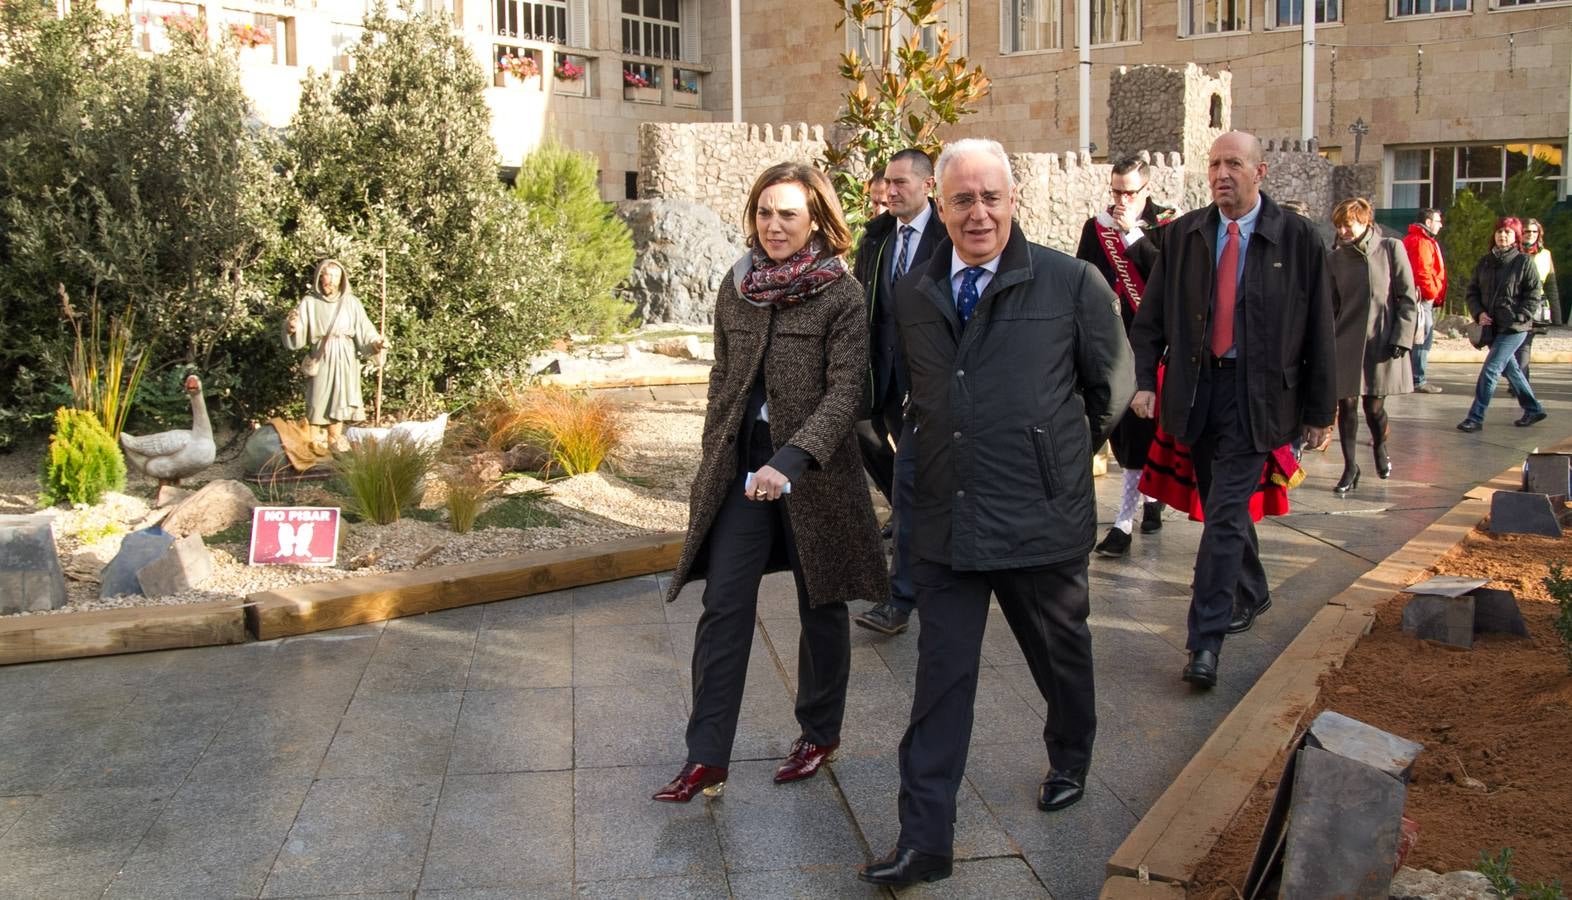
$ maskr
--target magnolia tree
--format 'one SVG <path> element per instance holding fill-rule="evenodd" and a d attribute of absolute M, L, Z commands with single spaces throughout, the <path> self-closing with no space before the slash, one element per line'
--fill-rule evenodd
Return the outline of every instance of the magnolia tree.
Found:
<path fill-rule="evenodd" d="M 896 151 L 913 146 L 936 156 L 942 145 L 937 129 L 974 112 L 991 85 L 980 66 L 969 68 L 965 57 L 954 56 L 954 40 L 939 20 L 944 0 L 833 0 L 845 15 L 839 26 L 858 31 L 863 52 L 843 54 L 839 74 L 851 84 L 845 95 L 844 111 L 836 120 L 840 133 L 825 155 L 849 221 L 858 226 L 868 217 L 867 173 L 878 171 Z"/>

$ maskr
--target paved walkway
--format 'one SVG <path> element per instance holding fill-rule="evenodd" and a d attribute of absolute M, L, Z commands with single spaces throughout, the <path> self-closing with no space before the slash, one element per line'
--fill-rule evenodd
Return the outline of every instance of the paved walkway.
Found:
<path fill-rule="evenodd" d="M 697 591 L 667 606 L 653 577 L 265 643 L 0 668 L 0 897 L 198 897 L 858 897 L 878 894 L 853 879 L 856 866 L 890 849 L 896 836 L 896 746 L 905 724 L 915 663 L 916 633 L 885 640 L 856 628 L 843 755 L 821 778 L 776 788 L 768 777 L 797 732 L 792 716 L 797 631 L 789 577 L 770 577 L 763 594 L 732 778 L 720 800 L 673 807 L 646 799 L 681 765 Z M 1533 430 L 1510 427 L 1516 406 L 1503 392 L 1480 435 L 1453 431 L 1467 404 L 1474 368 L 1439 367 L 1445 393 L 1391 403 L 1395 477 L 1383 483 L 1371 473 L 1348 499 L 1329 493 L 1342 462 L 1336 449 L 1307 461 L 1311 479 L 1293 494 L 1295 512 L 1260 529 L 1276 605 L 1248 635 L 1228 639 L 1216 691 L 1197 694 L 1180 682 L 1189 573 L 1200 526 L 1172 519 L 1158 535 L 1137 537 L 1129 560 L 1093 562 L 1093 621 L 1101 723 L 1087 800 L 1051 817 L 1035 810 L 1034 793 L 1045 764 L 1040 738 L 1043 705 L 997 609 L 986 641 L 972 753 L 961 800 L 955 877 L 902 896 L 1094 898 L 1105 860 L 1220 720 L 1320 605 L 1454 504 L 1465 489 L 1572 430 L 1572 380 L 1565 366 L 1536 365 L 1534 375 L 1553 417 Z M 1099 480 L 1104 520 L 1111 515 L 1116 480 Z"/>

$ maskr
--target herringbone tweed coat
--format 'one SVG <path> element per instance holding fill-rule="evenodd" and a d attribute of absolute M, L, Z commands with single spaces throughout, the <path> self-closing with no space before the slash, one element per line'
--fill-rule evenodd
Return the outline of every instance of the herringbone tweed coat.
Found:
<path fill-rule="evenodd" d="M 889 596 L 888 578 L 878 531 L 852 429 L 860 413 L 868 367 L 868 330 L 861 286 L 849 273 L 806 302 L 782 309 L 756 307 L 741 298 L 732 277 L 725 279 L 717 295 L 715 318 L 715 364 L 710 375 L 701 460 L 691 487 L 689 524 L 683 551 L 668 591 L 669 602 L 688 581 L 704 579 L 707 569 L 705 542 L 727 492 L 735 484 L 739 434 L 749 393 L 762 364 L 766 385 L 771 437 L 777 450 L 788 443 L 807 451 L 813 462 L 780 501 L 786 506 L 811 606 L 862 599 L 884 602 Z"/>

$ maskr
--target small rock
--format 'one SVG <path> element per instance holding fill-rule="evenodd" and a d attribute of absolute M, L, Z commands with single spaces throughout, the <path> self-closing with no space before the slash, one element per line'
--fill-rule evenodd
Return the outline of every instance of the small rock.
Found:
<path fill-rule="evenodd" d="M 210 536 L 238 524 L 249 521 L 257 502 L 253 493 L 244 485 L 237 481 L 224 479 L 211 482 L 172 509 L 161 525 L 164 530 L 176 536 L 195 534 Z"/>
<path fill-rule="evenodd" d="M 164 554 L 137 571 L 136 575 L 143 594 L 150 597 L 158 597 L 176 594 L 198 587 L 213 574 L 213 560 L 199 534 L 190 534 L 173 543 Z"/>
<path fill-rule="evenodd" d="M 528 444 L 519 444 L 504 452 L 501 460 L 504 472 L 538 472 L 544 469 L 550 461 L 550 456 L 544 449 Z"/>
<path fill-rule="evenodd" d="M 1491 892 L 1488 879 L 1481 873 L 1474 871 L 1459 871 L 1441 874 L 1429 870 L 1404 867 L 1393 877 L 1389 890 L 1390 900 L 1485 900 L 1494 896 Z"/>
<path fill-rule="evenodd" d="M 0 614 L 57 609 L 66 603 L 64 576 L 55 547 L 52 519 L 42 516 L 8 516 L 0 516 Z"/>
<path fill-rule="evenodd" d="M 247 438 L 242 454 L 242 470 L 246 476 L 271 475 L 290 467 L 290 463 L 285 453 L 277 430 L 271 424 L 258 427 Z"/>
<path fill-rule="evenodd" d="M 699 357 L 701 351 L 699 338 L 693 334 L 683 337 L 676 337 L 663 339 L 648 343 L 648 349 L 652 352 L 662 355 L 680 359 L 695 359 Z"/>
<path fill-rule="evenodd" d="M 101 582 L 102 573 L 112 557 L 106 555 L 105 550 L 90 547 L 81 549 L 72 554 L 64 568 L 65 577 L 80 582 L 96 584 Z"/>
<path fill-rule="evenodd" d="M 162 556 L 175 541 L 175 537 L 158 526 L 132 532 L 124 538 L 119 551 L 102 572 L 100 592 L 100 598 L 127 595 L 141 595 L 143 590 L 136 575 L 142 568 Z"/>

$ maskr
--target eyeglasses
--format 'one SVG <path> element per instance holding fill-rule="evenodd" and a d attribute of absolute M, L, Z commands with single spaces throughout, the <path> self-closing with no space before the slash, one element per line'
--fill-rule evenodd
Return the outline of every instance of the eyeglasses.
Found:
<path fill-rule="evenodd" d="M 1524 230 L 1524 234 L 1536 234 L 1540 233 L 1538 228 L 1528 228 Z"/>
<path fill-rule="evenodd" d="M 1146 189 L 1147 185 L 1144 184 L 1137 188 L 1132 190 L 1121 190 L 1114 188 L 1110 188 L 1112 196 L 1118 199 L 1132 199 Z"/>
<path fill-rule="evenodd" d="M 968 213 L 979 201 L 987 209 L 995 209 L 1007 199 L 1007 195 L 993 192 L 987 192 L 979 196 L 971 194 L 957 194 L 947 199 L 946 206 L 960 213 Z"/>

